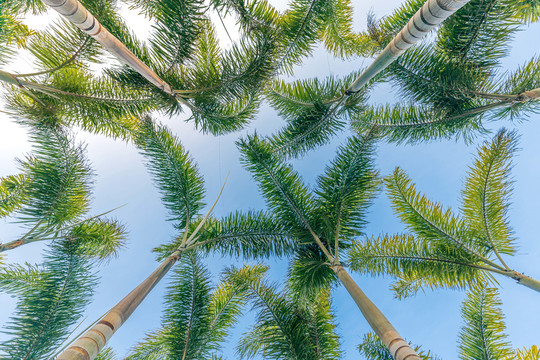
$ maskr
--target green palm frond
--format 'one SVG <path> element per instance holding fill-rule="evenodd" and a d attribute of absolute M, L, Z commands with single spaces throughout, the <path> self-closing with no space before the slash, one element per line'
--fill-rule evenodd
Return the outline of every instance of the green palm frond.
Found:
<path fill-rule="evenodd" d="M 450 115 L 447 111 L 424 105 L 419 106 L 415 105 L 405 105 L 387 106 L 370 106 L 366 108 L 352 119 L 352 127 L 359 133 L 364 133 L 375 127 L 379 136 L 383 137 L 387 142 L 404 143 L 416 143 L 433 139 L 446 139 L 462 137 L 466 142 L 470 142 L 477 134 L 487 132 L 481 122 L 483 114 L 491 110 L 490 106 L 481 106 Z"/>
<path fill-rule="evenodd" d="M 140 10 L 149 18 L 155 21 L 153 32 L 149 40 L 152 47 L 153 56 L 164 68 L 169 69 L 186 61 L 190 56 L 194 49 L 195 40 L 199 36 L 200 30 L 199 22 L 203 19 L 204 3 L 199 0 L 182 1 L 182 2 L 167 0 L 158 0 L 148 1 L 132 0 L 133 6 Z"/>
<path fill-rule="evenodd" d="M 533 58 L 533 59 L 521 66 L 517 69 L 501 79 L 502 84 L 501 85 L 497 92 L 504 94 L 514 94 L 518 96 L 522 95 L 523 92 L 535 89 L 540 88 L 540 81 L 538 80 L 540 76 L 540 58 Z M 524 98 L 524 101 L 517 101 L 510 106 L 502 109 L 495 113 L 494 118 L 507 118 L 514 120 L 527 119 L 530 113 L 537 114 L 540 110 L 540 102 L 536 100 L 534 101 L 526 101 Z"/>
<path fill-rule="evenodd" d="M 423 195 L 417 191 L 411 180 L 403 170 L 396 168 L 393 174 L 387 177 L 385 181 L 394 211 L 407 226 L 409 230 L 413 232 L 419 237 L 428 241 L 441 244 L 450 248 L 461 248 L 472 256 L 483 256 L 486 252 L 474 239 L 476 234 L 469 228 L 465 222 L 453 214 L 450 209 L 444 210 L 441 204 L 431 202 Z"/>
<path fill-rule="evenodd" d="M 78 243 L 81 256 L 87 256 L 99 259 L 104 259 L 108 258 L 112 255 L 117 255 L 118 251 L 122 248 L 125 242 L 126 232 L 124 226 L 115 220 L 102 219 L 98 218 L 84 221 L 70 228 L 65 237 L 71 241 Z"/>
<path fill-rule="evenodd" d="M 502 312 L 500 308 L 501 304 L 500 300 L 495 289 L 484 287 L 470 291 L 466 299 L 463 303 L 462 314 L 465 323 L 460 332 L 459 337 L 460 344 L 459 349 L 460 359 L 467 360 L 479 360 L 502 359 L 512 355 L 512 351 L 504 333 L 505 328 Z"/>
<path fill-rule="evenodd" d="M 334 273 L 328 264 L 328 260 L 319 248 L 314 244 L 310 244 L 298 248 L 295 253 L 288 270 L 288 285 L 290 289 L 300 297 L 311 298 L 320 292 L 328 290 L 335 283 L 337 279 Z"/>
<path fill-rule="evenodd" d="M 376 53 L 382 51 L 392 39 L 408 22 L 421 7 L 425 2 L 421 0 L 408 0 L 389 15 L 384 17 L 377 21 L 372 13 L 368 14 L 368 30 L 366 34 L 371 39 L 373 48 L 372 52 Z M 367 53 L 366 55 L 372 56 L 374 53 Z"/>
<path fill-rule="evenodd" d="M 328 1 L 314 0 L 295 0 L 290 3 L 289 8 L 286 13 L 282 16 L 280 23 L 281 29 L 280 33 L 283 44 L 278 63 L 276 67 L 290 73 L 294 64 L 298 64 L 304 56 L 310 55 L 318 39 L 318 31 L 323 26 L 324 22 L 332 12 L 332 5 L 335 0 Z"/>
<path fill-rule="evenodd" d="M 261 34 L 274 32 L 279 25 L 281 19 L 281 15 L 268 1 L 264 0 L 211 0 L 212 6 L 221 13 L 228 15 L 237 15 L 239 24 L 243 35 L 251 37 L 261 36 Z"/>
<path fill-rule="evenodd" d="M 170 351 L 170 347 L 166 337 L 163 331 L 157 331 L 146 335 L 145 338 L 134 347 L 126 358 L 126 360 L 161 360 L 166 359 Z"/>
<path fill-rule="evenodd" d="M 229 328 L 235 323 L 246 303 L 245 292 L 245 286 L 238 285 L 238 281 L 257 276 L 262 271 L 257 267 L 246 267 L 233 271 L 228 271 L 222 282 L 215 290 L 211 292 L 210 275 L 199 258 L 192 253 L 188 253 L 183 257 L 181 266 L 176 268 L 166 298 L 163 320 L 161 329 L 148 335 L 145 340 L 137 345 L 127 359 L 131 360 L 142 359 L 207 359 L 217 351 L 229 332 Z"/>
<path fill-rule="evenodd" d="M 0 291 L 13 295 L 21 295 L 33 291 L 36 285 L 43 281 L 44 277 L 44 272 L 42 268 L 28 264 L 24 266 L 18 265 L 9 265 L 0 268 Z"/>
<path fill-rule="evenodd" d="M 28 37 L 32 34 L 30 29 L 20 21 L 17 9 L 12 8 L 9 3 L 3 3 L 0 12 L 0 64 L 4 64 L 10 61 L 13 57 L 15 53 L 13 48 L 16 46 L 23 45 Z"/>
<path fill-rule="evenodd" d="M 197 239 L 190 248 L 202 249 L 208 252 L 216 252 L 233 256 L 240 256 L 248 258 L 266 258 L 272 256 L 280 256 L 292 252 L 297 244 L 295 233 L 284 228 L 276 218 L 264 212 L 247 211 L 247 213 L 235 212 L 220 219 L 208 219 L 199 232 Z M 159 254 L 159 259 L 164 259 L 180 246 L 183 236 L 179 236 L 174 242 L 157 247 L 154 251 Z M 192 221 L 188 232 L 192 233 L 199 224 L 199 221 Z"/>
<path fill-rule="evenodd" d="M 394 360 L 390 353 L 388 349 L 375 333 L 371 332 L 363 335 L 362 342 L 358 347 L 359 352 L 368 360 Z M 440 360 L 440 358 L 433 354 L 429 351 L 426 352 L 422 350 L 420 346 L 413 346 L 414 350 L 415 350 L 422 360 Z"/>
<path fill-rule="evenodd" d="M 518 24 L 513 15 L 514 6 L 512 1 L 480 0 L 471 0 L 467 5 L 463 7 L 440 26 L 437 45 L 439 50 L 460 61 L 471 61 L 477 66 L 485 68 L 496 65 L 501 57 L 505 55 L 509 48 L 509 41 L 512 35 L 517 29 Z"/>
<path fill-rule="evenodd" d="M 41 273 L 37 278 L 32 276 L 30 280 L 40 280 L 29 284 L 25 284 L 18 295 L 17 307 L 10 320 L 5 326 L 5 332 L 12 337 L 7 341 L 0 344 L 0 352 L 5 354 L 8 358 L 26 360 L 48 358 L 63 339 L 69 335 L 69 327 L 75 323 L 82 313 L 93 292 L 92 288 L 96 285 L 96 279 L 89 267 L 89 261 L 75 254 L 77 249 L 72 243 L 66 242 L 54 243 L 45 256 L 45 263 L 40 267 Z M 32 274 L 35 269 L 28 268 L 28 274 Z"/>
<path fill-rule="evenodd" d="M 377 173 L 374 168 L 373 159 L 374 152 L 373 145 L 373 139 L 370 135 L 350 138 L 345 146 L 339 147 L 337 156 L 326 170 L 324 175 L 320 176 L 317 181 L 317 210 L 322 218 L 326 219 L 332 232 L 327 235 L 329 239 L 340 236 L 348 238 L 357 235 L 359 230 L 365 225 L 365 210 L 373 198 L 379 184 L 377 180 Z"/>
<path fill-rule="evenodd" d="M 171 214 L 169 220 L 174 221 L 177 229 L 183 229 L 188 221 L 195 217 L 203 206 L 204 184 L 198 169 L 180 143 L 178 139 L 174 136 L 164 127 L 154 125 L 150 118 L 146 118 L 140 121 L 140 133 L 136 140 L 141 152 L 145 157 L 147 165 L 162 194 L 162 200 Z"/>
<path fill-rule="evenodd" d="M 259 184 L 259 188 L 263 195 L 267 200 L 268 206 L 286 227 L 292 229 L 296 229 L 300 232 L 305 232 L 306 228 L 306 221 L 313 206 L 313 197 L 306 186 L 303 183 L 298 173 L 293 170 L 291 166 L 278 159 L 272 152 L 272 146 L 260 139 L 256 134 L 237 142 L 242 154 L 242 161 L 251 172 L 254 178 Z"/>
<path fill-rule="evenodd" d="M 540 20 L 540 2 L 537 0 L 519 0 L 514 2 L 513 3 L 515 8 L 514 8 L 513 12 L 516 19 L 522 22 L 527 23 L 531 23 L 536 22 Z"/>
<path fill-rule="evenodd" d="M 195 351 L 212 344 L 206 344 L 202 335 L 208 325 L 205 318 L 210 299 L 210 275 L 201 262 L 193 256 L 188 255 L 183 260 L 181 265 L 173 270 L 172 283 L 166 296 L 163 323 L 164 330 L 163 335 L 170 347 L 170 358 L 194 358 Z"/>
<path fill-rule="evenodd" d="M 515 251 L 513 232 L 508 222 L 507 215 L 512 184 L 510 173 L 512 165 L 511 158 L 516 149 L 517 135 L 502 129 L 493 139 L 478 148 L 478 155 L 470 170 L 463 190 L 460 216 L 454 215 L 450 209 L 444 211 L 441 204 L 431 202 L 419 192 L 404 171 L 397 168 L 385 181 L 394 211 L 413 234 L 407 235 L 381 236 L 354 243 L 349 253 L 351 268 L 366 273 L 395 276 L 399 279 L 392 285 L 397 297 L 410 296 L 423 289 L 440 287 L 477 288 L 483 283 L 496 283 L 491 274 L 495 273 L 509 277 L 537 291 L 539 287 L 539 282 L 512 269 L 502 259 L 501 254 L 513 255 Z"/>
<path fill-rule="evenodd" d="M 361 112 L 365 98 L 365 92 L 356 94 L 343 101 L 343 94 L 356 75 L 352 74 L 342 79 L 337 79 L 333 77 L 328 77 L 323 81 L 316 79 L 303 80 L 290 84 L 275 81 L 267 92 L 267 97 L 271 104 L 288 123 L 284 128 L 274 135 L 269 140 L 274 148 L 273 152 L 286 156 L 297 157 L 318 146 L 325 144 L 338 132 L 344 129 L 347 120 Z"/>
<path fill-rule="evenodd" d="M 334 358 L 340 354 L 336 335 L 333 331 L 335 327 L 328 302 L 328 293 L 318 298 L 314 299 L 312 303 L 307 300 L 302 305 L 283 294 L 278 293 L 274 286 L 267 284 L 261 277 L 246 280 L 242 281 L 247 287 L 250 298 L 258 312 L 256 324 L 249 332 L 244 335 L 237 348 L 240 358 L 253 358 L 259 354 L 268 359 L 327 359 Z M 316 339 L 318 334 L 322 334 L 322 338 Z"/>
<path fill-rule="evenodd" d="M 491 143 L 487 143 L 479 148 L 478 155 L 468 174 L 462 194 L 462 203 L 461 212 L 467 225 L 476 231 L 477 237 L 476 242 L 488 251 L 494 251 L 498 253 L 512 255 L 515 251 L 513 233 L 508 222 L 507 214 L 509 206 L 509 199 L 512 188 L 512 183 L 510 176 L 510 172 L 512 165 L 511 159 L 516 149 L 517 134 L 513 132 L 504 131 L 499 131 Z"/>
<path fill-rule="evenodd" d="M 482 67 L 458 61 L 444 54 L 437 52 L 433 44 L 427 43 L 410 48 L 389 66 L 388 70 L 394 83 L 399 86 L 398 89 L 401 95 L 416 103 L 419 102 L 432 105 L 438 109 L 445 110 L 450 114 L 483 104 L 474 101 L 476 91 L 488 90 L 486 80 L 488 75 Z"/>
<path fill-rule="evenodd" d="M 27 192 L 28 200 L 22 208 L 17 211 L 16 217 L 23 222 L 43 224 L 39 227 L 45 227 L 52 229 L 60 227 L 80 217 L 88 210 L 92 172 L 84 153 L 83 145 L 73 146 L 70 137 L 63 129 L 46 126 L 38 125 L 31 128 L 31 139 L 33 140 L 35 157 L 22 164 L 23 174 L 29 179 Z"/>
<path fill-rule="evenodd" d="M 335 332 L 336 328 L 332 312 L 330 298 L 330 290 L 322 291 L 312 301 L 308 301 L 302 306 L 302 310 L 304 310 L 311 336 L 315 351 L 315 359 L 321 360 L 340 359 L 342 354 L 340 348 L 339 338 Z"/>
<path fill-rule="evenodd" d="M 28 200 L 27 192 L 28 182 L 28 178 L 22 174 L 15 175 L 12 175 L 0 178 L 0 217 L 4 217 L 9 215 L 21 207 Z"/>
<path fill-rule="evenodd" d="M 529 348 L 519 349 L 521 350 L 516 350 L 515 359 L 516 360 L 540 360 L 540 349 L 538 346 L 534 345 Z M 511 358 L 508 360 L 512 359 L 513 360 L 515 358 Z"/>
<path fill-rule="evenodd" d="M 483 264 L 469 253 L 455 246 L 431 242 L 421 237 L 415 237 L 411 235 L 396 235 L 392 236 L 384 235 L 377 238 L 368 238 L 361 242 L 354 242 L 348 253 L 348 262 L 353 270 L 366 274 L 379 275 L 390 275 L 397 278 L 392 287 L 397 298 L 405 298 L 425 289 L 444 288 L 457 288 L 464 289 L 470 286 L 477 286 L 483 283 L 494 281 L 491 275 L 483 271 Z"/>
<path fill-rule="evenodd" d="M 259 258 L 284 255 L 291 252 L 296 246 L 296 235 L 284 228 L 278 220 L 269 214 L 261 212 L 250 211 L 246 213 L 235 212 L 214 222 L 210 222 L 208 226 L 201 234 L 195 245 L 205 243 L 204 248 L 210 250 L 233 256 L 241 256 L 249 258 Z"/>
<path fill-rule="evenodd" d="M 365 34 L 358 34 L 353 32 L 353 8 L 350 0 L 337 0 L 330 3 L 331 6 L 329 15 L 325 20 L 319 33 L 323 43 L 328 51 L 332 52 L 336 56 L 345 59 L 355 56 L 362 55 L 370 53 L 372 46 L 370 37 Z"/>
<path fill-rule="evenodd" d="M 95 359 L 96 360 L 116 360 L 117 358 L 112 348 L 108 347 L 100 351 L 100 352 Z"/>
<path fill-rule="evenodd" d="M 47 74 L 66 67 L 83 66 L 82 60 L 96 62 L 101 52 L 96 42 L 69 22 L 65 20 L 61 20 L 44 31 L 33 35 L 28 43 L 27 48 L 36 59 L 37 68 L 44 69 L 24 76 L 32 75 L 36 76 Z"/>

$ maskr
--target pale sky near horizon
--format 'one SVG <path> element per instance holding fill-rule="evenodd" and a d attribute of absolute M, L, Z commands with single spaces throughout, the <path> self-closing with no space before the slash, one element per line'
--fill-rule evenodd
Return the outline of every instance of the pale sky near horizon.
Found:
<path fill-rule="evenodd" d="M 101 284 L 96 290 L 93 303 L 87 308 L 86 325 L 106 311 L 145 278 L 158 265 L 151 249 L 170 240 L 175 234 L 171 225 L 164 220 L 167 214 L 137 151 L 132 145 L 79 131 L 76 139 L 86 142 L 88 156 L 97 175 L 93 196 L 92 213 L 99 213 L 127 203 L 113 215 L 126 225 L 130 233 L 128 245 L 119 256 L 100 268 Z M 467 167 L 472 164 L 478 145 L 489 138 L 501 127 L 516 128 L 521 137 L 513 171 L 515 181 L 512 206 L 509 217 L 519 243 L 518 254 L 509 259 L 510 267 L 533 277 L 540 278 L 540 267 L 537 260 L 540 255 L 540 242 L 536 239 L 540 190 L 537 184 L 540 166 L 539 115 L 531 115 L 529 121 L 515 123 L 499 122 L 488 124 L 491 134 L 479 137 L 468 146 L 460 140 L 444 140 L 415 146 L 382 144 L 378 146 L 376 162 L 383 176 L 388 174 L 397 166 L 404 168 L 421 190 L 431 199 L 457 210 L 459 194 L 466 175 Z M 201 134 L 184 121 L 185 117 L 165 118 L 158 115 L 156 119 L 166 125 L 178 136 L 197 162 L 206 181 L 207 203 L 213 202 L 227 173 L 232 172 L 215 212 L 217 218 L 236 210 L 263 209 L 265 205 L 248 173 L 238 162 L 239 155 L 234 143 L 239 137 L 256 129 L 258 133 L 269 134 L 281 127 L 284 122 L 267 106 L 263 106 L 250 126 L 241 132 L 219 137 Z M 415 297 L 400 301 L 393 299 L 388 279 L 361 277 L 354 273 L 353 277 L 405 337 L 447 360 L 456 359 L 458 333 L 461 323 L 460 308 L 465 292 L 444 290 L 419 294 Z M 540 341 L 540 312 L 538 308 L 540 295 L 507 279 L 498 278 L 501 286 L 501 297 L 510 341 L 517 349 Z M 168 281 L 163 281 L 153 292 L 110 341 L 120 359 L 147 333 L 159 327 L 164 290 Z M 339 287 L 333 291 L 333 304 L 345 353 L 343 359 L 360 359 L 356 348 L 363 334 L 369 331 L 367 324 L 343 288 Z M 0 176 L 16 173 L 15 157 L 22 157 L 31 150 L 26 138 L 25 131 L 0 112 Z M 295 71 L 295 78 L 322 77 L 332 74 L 342 76 L 369 64 L 369 58 L 340 62 L 320 48 Z M 311 185 L 333 157 L 335 150 L 351 133 L 344 132 L 330 143 L 293 162 L 300 174 Z M 509 57 L 504 60 L 501 71 L 510 71 L 538 54 L 540 27 L 538 22 L 518 34 Z M 385 194 L 381 192 L 370 210 L 366 235 L 403 232 L 403 226 L 392 212 Z M 356 30 L 364 29 L 367 12 L 372 8 L 377 17 L 388 14 L 402 2 L 397 0 L 354 2 Z M 6 253 L 9 263 L 40 262 L 43 245 L 36 242 Z M 235 359 L 233 345 L 238 336 L 246 330 L 253 316 L 251 312 L 233 331 L 234 335 L 225 346 L 226 359 Z M 15 307 L 14 299 L 0 293 L 0 324 L 4 324 Z M 207 262 L 216 279 L 225 266 L 238 263 L 237 259 L 213 259 Z M 286 261 L 272 260 L 265 262 L 271 266 L 271 279 L 283 281 Z M 17 233 L 17 226 L 2 219 L 0 241 L 10 241 Z M 141 37 L 151 29 L 126 10 L 128 25 L 138 23 L 134 29 Z M 389 87 L 385 85 L 371 96 L 371 102 L 387 103 Z M 38 17 L 27 21 L 30 26 L 43 23 Z M 285 9 L 286 3 L 281 1 L 278 8 Z M 226 25 L 233 27 L 230 18 Z M 0 334 L 0 341 L 8 338 Z M 10 65 L 19 68 L 20 63 Z"/>

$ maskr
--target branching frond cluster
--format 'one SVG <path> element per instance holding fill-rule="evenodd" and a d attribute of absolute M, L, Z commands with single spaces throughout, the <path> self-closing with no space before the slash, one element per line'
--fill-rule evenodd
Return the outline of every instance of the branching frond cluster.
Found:
<path fill-rule="evenodd" d="M 465 288 L 479 286 L 483 283 L 493 281 L 491 273 L 497 273 L 511 277 L 511 272 L 501 255 L 512 255 L 515 249 L 513 233 L 508 223 L 507 216 L 511 186 L 510 174 L 511 164 L 511 157 L 516 147 L 516 135 L 503 130 L 498 133 L 491 143 L 486 143 L 479 149 L 479 153 L 469 172 L 462 195 L 461 217 L 454 215 L 450 209 L 444 210 L 440 204 L 432 202 L 418 192 L 410 179 L 403 170 L 397 169 L 385 181 L 394 210 L 410 231 L 411 235 L 382 235 L 377 238 L 369 238 L 362 242 L 355 242 L 350 253 L 351 267 L 359 271 L 375 274 L 390 274 L 400 278 L 393 286 L 397 297 L 409 296 L 424 288 L 453 287 Z"/>

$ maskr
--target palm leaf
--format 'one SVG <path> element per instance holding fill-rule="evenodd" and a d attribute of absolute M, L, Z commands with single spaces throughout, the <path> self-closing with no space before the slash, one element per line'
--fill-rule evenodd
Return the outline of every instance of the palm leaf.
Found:
<path fill-rule="evenodd" d="M 204 187 L 203 181 L 198 169 L 180 143 L 166 128 L 154 125 L 149 117 L 140 122 L 140 132 L 137 142 L 141 152 L 146 158 L 147 165 L 160 190 L 164 204 L 171 213 L 169 220 L 174 221 L 177 228 L 182 229 L 186 226 L 186 222 L 196 216 L 203 205 Z"/>
<path fill-rule="evenodd" d="M 502 312 L 500 308 L 501 303 L 494 288 L 481 287 L 470 292 L 463 304 L 462 313 L 465 323 L 460 332 L 459 338 L 460 344 L 459 349 L 460 359 L 467 360 L 478 360 L 501 359 L 512 354 L 509 342 L 505 341 L 507 336 L 503 333 L 505 329 Z"/>

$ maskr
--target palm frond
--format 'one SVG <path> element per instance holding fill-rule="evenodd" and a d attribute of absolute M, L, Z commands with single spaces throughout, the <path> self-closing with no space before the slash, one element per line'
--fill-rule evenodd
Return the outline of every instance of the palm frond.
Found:
<path fill-rule="evenodd" d="M 459 335 L 459 339 L 460 343 L 459 348 L 460 359 L 467 360 L 477 360 L 502 359 L 512 354 L 509 342 L 505 340 L 508 336 L 504 334 L 505 326 L 501 309 L 500 310 L 501 303 L 495 289 L 485 287 L 481 287 L 470 291 L 466 299 L 463 303 L 462 312 L 462 316 L 465 321 Z"/>
<path fill-rule="evenodd" d="M 516 70 L 507 75 L 501 79 L 502 84 L 497 91 L 498 93 L 505 94 L 522 95 L 524 91 L 527 91 L 540 88 L 540 81 L 538 80 L 540 76 L 540 58 L 534 58 L 522 65 Z M 510 106 L 499 110 L 494 116 L 494 118 L 509 118 L 513 120 L 527 119 L 530 113 L 534 114 L 540 112 L 540 102 L 536 100 L 531 101 L 517 101 Z"/>
<path fill-rule="evenodd" d="M 311 298 L 320 292 L 328 290 L 333 285 L 337 279 L 334 273 L 327 262 L 328 260 L 316 244 L 310 244 L 298 248 L 291 262 L 288 272 L 288 287 L 301 297 Z"/>
<path fill-rule="evenodd" d="M 238 355 L 243 359 L 254 358 L 258 353 L 269 359 L 315 359 L 315 351 L 309 337 L 309 329 L 306 325 L 306 321 L 296 310 L 295 302 L 289 300 L 284 296 L 276 292 L 273 286 L 269 286 L 260 277 L 248 279 L 245 283 L 258 314 L 256 324 L 240 341 L 237 348 Z"/>
<path fill-rule="evenodd" d="M 84 221 L 70 228 L 65 237 L 71 241 L 78 243 L 81 256 L 87 256 L 103 260 L 111 256 L 117 255 L 119 249 L 124 246 L 126 235 L 126 231 L 124 226 L 115 220 L 102 219 L 101 218 Z"/>
<path fill-rule="evenodd" d="M 28 159 L 27 163 L 20 163 L 24 174 L 29 179 L 27 192 L 28 200 L 25 204 L 17 213 L 16 217 L 23 222 L 43 224 L 39 226 L 51 229 L 60 227 L 80 217 L 88 210 L 92 172 L 84 153 L 83 145 L 73 146 L 70 137 L 64 130 L 44 125 L 36 125 L 31 128 L 31 136 L 34 146 L 34 158 Z"/>
<path fill-rule="evenodd" d="M 30 292 L 44 280 L 44 273 L 42 268 L 28 264 L 24 266 L 18 265 L 11 265 L 0 268 L 0 291 L 13 295 L 21 295 Z"/>
<path fill-rule="evenodd" d="M 372 49 L 371 38 L 367 35 L 354 33 L 353 28 L 353 8 L 350 0 L 339 0 L 331 2 L 330 14 L 325 20 L 319 33 L 322 40 L 327 50 L 331 52 L 336 56 L 345 59 L 356 56 L 368 54 Z"/>
<path fill-rule="evenodd" d="M 32 284 L 22 290 L 19 296 L 17 307 L 10 320 L 5 326 L 5 331 L 11 336 L 10 340 L 0 344 L 0 350 L 9 358 L 25 360 L 48 358 L 56 348 L 58 343 L 69 334 L 69 327 L 75 323 L 82 313 L 93 292 L 92 288 L 96 285 L 96 279 L 90 270 L 88 261 L 74 253 L 76 249 L 70 242 L 61 242 L 52 244 L 51 250 L 47 252 L 38 282 Z"/>
<path fill-rule="evenodd" d="M 252 174 L 254 178 L 259 184 L 259 188 L 263 195 L 266 199 L 269 207 L 275 216 L 277 216 L 286 228 L 295 230 L 300 233 L 305 232 L 307 226 L 306 221 L 313 206 L 314 201 L 312 195 L 302 181 L 298 173 L 293 170 L 291 166 L 278 159 L 272 152 L 272 146 L 260 139 L 256 134 L 237 142 L 242 154 L 242 161 Z"/>
<path fill-rule="evenodd" d="M 477 0 L 471 0 L 467 5 L 463 7 L 441 25 L 438 35 L 437 45 L 439 50 L 460 61 L 472 61 L 476 66 L 485 68 L 497 65 L 500 58 L 505 55 L 509 48 L 509 41 L 518 24 L 512 15 L 513 1 Z"/>
<path fill-rule="evenodd" d="M 374 196 L 379 184 L 376 171 L 373 164 L 373 138 L 369 135 L 350 138 L 345 146 L 340 147 L 336 157 L 326 169 L 325 174 L 319 177 L 317 181 L 317 212 L 327 220 L 327 224 L 333 231 L 327 235 L 328 239 L 332 239 L 337 236 L 348 238 L 358 235 L 365 224 L 365 212 Z"/>
<path fill-rule="evenodd" d="M 491 109 L 484 107 L 479 107 L 455 113 L 451 116 L 448 112 L 430 106 L 404 105 L 387 106 L 370 106 L 366 108 L 352 119 L 352 127 L 359 133 L 364 133 L 375 127 L 379 136 L 384 137 L 386 141 L 398 143 L 417 143 L 434 139 L 446 139 L 462 137 L 468 143 L 478 134 L 487 132 L 481 122 L 483 114 Z"/>
<path fill-rule="evenodd" d="M 203 20 L 204 7 L 204 3 L 199 0 L 184 1 L 180 2 L 167 0 L 156 0 L 150 1 L 132 0 L 133 6 L 139 9 L 149 18 L 154 20 L 153 31 L 149 41 L 152 47 L 153 57 L 162 64 L 164 68 L 169 69 L 186 61 L 190 56 L 194 49 L 195 41 L 200 33 L 200 26 L 199 22 Z"/>
<path fill-rule="evenodd" d="M 527 348 L 516 350 L 515 359 L 516 360 L 540 360 L 540 349 L 538 346 L 534 345 L 529 348 Z"/>
<path fill-rule="evenodd" d="M 476 243 L 485 248 L 487 252 L 493 252 L 512 255 L 515 251 L 513 233 L 508 222 L 507 214 L 509 205 L 509 199 L 512 188 L 512 181 L 510 180 L 511 158 L 516 149 L 517 134 L 500 130 L 491 142 L 483 144 L 478 150 L 478 155 L 470 168 L 462 194 L 462 205 L 461 210 L 465 223 L 476 231 Z"/>
<path fill-rule="evenodd" d="M 352 74 L 340 80 L 329 76 L 323 82 L 316 79 L 304 80 L 289 84 L 282 82 L 274 82 L 267 92 L 267 97 L 271 104 L 288 123 L 284 128 L 270 138 L 275 153 L 286 156 L 297 157 L 316 147 L 327 143 L 334 135 L 345 127 L 346 121 L 362 110 L 365 94 L 364 92 L 356 94 L 343 101 L 343 94 L 356 74 Z"/>
<path fill-rule="evenodd" d="M 474 241 L 474 232 L 460 219 L 453 214 L 450 209 L 444 210 L 440 204 L 431 202 L 423 195 L 416 190 L 414 185 L 411 180 L 403 170 L 396 168 L 393 174 L 387 177 L 385 181 L 394 211 L 407 226 L 409 230 L 416 234 L 416 236 L 430 242 L 438 243 L 449 248 L 461 249 L 474 257 L 479 257 L 485 255 L 485 250 Z"/>
<path fill-rule="evenodd" d="M 154 125 L 150 118 L 146 118 L 140 121 L 140 134 L 136 140 L 141 152 L 146 158 L 148 169 L 153 176 L 162 195 L 162 200 L 171 214 L 169 220 L 174 221 L 177 228 L 182 229 L 186 226 L 186 222 L 196 216 L 203 205 L 204 183 L 197 167 L 193 162 L 178 140 L 164 127 Z"/>
<path fill-rule="evenodd" d="M 348 253 L 348 262 L 353 270 L 366 274 L 379 275 L 390 275 L 398 279 L 392 286 L 397 298 L 405 298 L 425 289 L 448 288 L 455 288 L 464 289 L 470 286 L 477 286 L 483 283 L 494 281 L 491 275 L 482 269 L 482 265 L 479 261 L 464 250 L 455 246 L 428 241 L 423 238 L 410 235 L 384 235 L 377 238 L 368 238 L 360 242 L 354 242 Z"/>
<path fill-rule="evenodd" d="M 16 175 L 12 175 L 0 178 L 0 217 L 4 217 L 9 215 L 21 207 L 27 201 L 27 187 L 28 178 L 22 174 L 18 174 Z"/>

